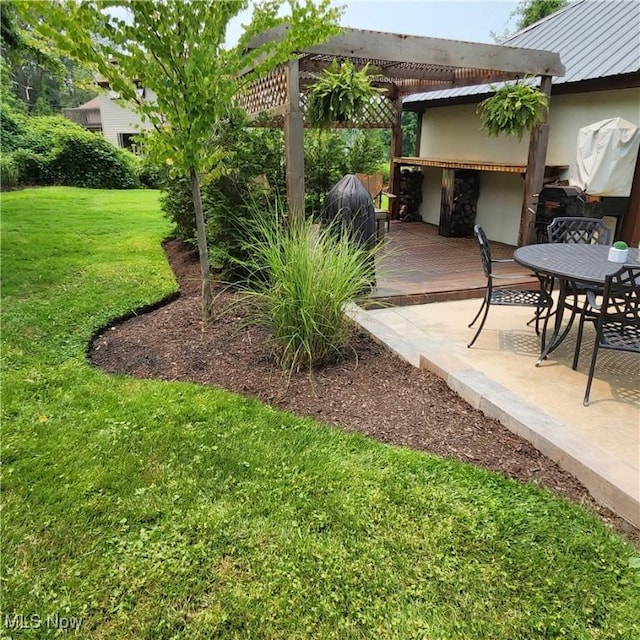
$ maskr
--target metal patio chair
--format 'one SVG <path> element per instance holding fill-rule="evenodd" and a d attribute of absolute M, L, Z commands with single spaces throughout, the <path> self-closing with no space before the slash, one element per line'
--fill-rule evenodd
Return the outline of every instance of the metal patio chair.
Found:
<path fill-rule="evenodd" d="M 537 310 L 534 317 L 536 334 L 540 335 L 539 325 L 542 314 L 546 309 L 543 331 L 546 331 L 546 327 L 552 302 L 551 298 L 544 286 L 544 278 L 535 275 L 540 285 L 540 290 L 524 290 L 498 287 L 494 287 L 494 280 L 522 278 L 523 274 L 494 274 L 493 265 L 498 264 L 513 263 L 513 259 L 492 259 L 489 243 L 485 233 L 480 225 L 475 225 L 474 232 L 479 242 L 484 272 L 487 279 L 485 293 L 481 307 L 472 321 L 469 325 L 470 329 L 482 315 L 479 326 L 473 338 L 468 345 L 468 349 L 474 344 L 483 328 L 491 305 L 508 306 L 520 306 L 533 307 Z"/>
<path fill-rule="evenodd" d="M 611 231 L 600 219 L 596 218 L 574 217 L 556 217 L 547 227 L 547 234 L 548 242 L 553 243 L 601 244 L 606 245 L 610 244 L 610 239 Z"/>
<path fill-rule="evenodd" d="M 584 323 L 589 320 L 595 324 L 596 334 L 583 404 L 588 407 L 591 387 L 596 365 L 599 349 L 604 349 L 640 353 L 640 266 L 625 264 L 616 274 L 606 277 L 602 297 L 602 304 L 597 305 L 595 292 L 589 291 L 587 295 L 587 303 L 581 313 L 574 356 L 573 369 L 577 368 L 579 353 L 583 335 Z"/>
<path fill-rule="evenodd" d="M 556 217 L 547 227 L 547 238 L 549 243 L 590 244 L 609 245 L 611 237 L 611 231 L 600 218 L 570 217 Z M 570 330 L 575 320 L 576 315 L 582 312 L 587 304 L 587 300 L 578 296 L 585 296 L 590 291 L 602 295 L 602 287 L 591 285 L 587 287 L 579 283 L 567 283 L 567 295 L 573 297 L 573 302 L 568 302 L 568 297 L 564 307 L 571 312 L 569 319 L 563 334 L 566 335 Z M 551 277 L 545 285 L 547 291 L 552 292 L 555 282 Z"/>

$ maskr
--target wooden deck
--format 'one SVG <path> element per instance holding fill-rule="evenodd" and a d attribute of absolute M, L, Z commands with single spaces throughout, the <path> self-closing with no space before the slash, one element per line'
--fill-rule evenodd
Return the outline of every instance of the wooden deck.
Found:
<path fill-rule="evenodd" d="M 385 236 L 385 245 L 377 261 L 377 286 L 372 296 L 375 300 L 398 306 L 482 297 L 486 284 L 486 279 L 483 272 L 479 247 L 476 238 L 446 238 L 438 235 L 437 226 L 420 222 L 406 223 L 392 220 L 389 232 Z M 501 284 L 526 288 L 532 284 L 530 271 L 514 263 L 498 267 L 496 273 L 518 274 L 513 280 L 505 280 Z M 500 259 L 511 258 L 515 247 L 498 243 L 491 242 L 492 257 Z"/>

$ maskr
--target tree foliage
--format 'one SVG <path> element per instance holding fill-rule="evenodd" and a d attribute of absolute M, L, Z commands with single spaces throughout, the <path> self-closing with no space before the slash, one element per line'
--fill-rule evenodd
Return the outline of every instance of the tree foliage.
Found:
<path fill-rule="evenodd" d="M 36 115 L 57 115 L 63 107 L 76 107 L 96 95 L 95 89 L 90 86 L 91 74 L 78 62 L 62 57 L 45 47 L 39 47 L 33 37 L 30 27 L 19 18 L 15 2 L 3 1 L 0 16 L 1 22 L 3 102 L 23 111 Z"/>
<path fill-rule="evenodd" d="M 522 0 L 510 15 L 509 23 L 516 18 L 516 23 L 515 32 L 520 31 L 542 19 L 560 10 L 569 4 L 569 0 Z M 502 42 L 515 34 L 507 26 L 501 35 L 491 31 L 491 35 L 496 42 Z"/>
<path fill-rule="evenodd" d="M 569 0 L 523 0 L 517 8 L 515 13 L 519 17 L 516 29 L 521 30 L 550 15 L 567 6 Z"/>
<path fill-rule="evenodd" d="M 156 133 L 149 147 L 155 156 L 168 164 L 176 176 L 183 176 L 191 181 L 196 218 L 203 285 L 203 315 L 208 316 L 212 299 L 200 185 L 202 177 L 221 175 L 225 170 L 225 151 L 216 142 L 219 127 L 235 117 L 234 99 L 248 84 L 294 56 L 296 51 L 320 42 L 337 32 L 338 11 L 326 0 L 264 0 L 254 3 L 252 17 L 235 47 L 227 47 L 225 43 L 229 22 L 250 5 L 248 0 L 200 0 L 196 2 L 139 0 L 89 0 L 82 2 L 71 0 L 42 3 L 31 0 L 20 5 L 21 14 L 42 39 L 70 58 L 88 65 L 108 81 L 110 88 L 152 125 Z M 281 38 L 265 38 L 255 49 L 248 46 L 258 34 L 289 23 Z M 142 96 L 138 90 L 141 85 L 154 93 Z M 283 16 L 280 10 L 286 7 L 290 15 Z"/>

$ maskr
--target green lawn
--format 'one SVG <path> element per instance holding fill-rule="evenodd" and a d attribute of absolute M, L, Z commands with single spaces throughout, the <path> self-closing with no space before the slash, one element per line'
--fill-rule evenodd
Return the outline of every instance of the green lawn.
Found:
<path fill-rule="evenodd" d="M 2 635 L 30 638 L 56 634 L 54 614 L 83 620 L 78 638 L 304 638 L 550 639 L 640 638 L 640 570 L 630 567 L 634 549 L 608 530 L 590 513 L 534 487 L 521 485 L 473 467 L 381 444 L 278 411 L 247 398 L 193 384 L 145 381 L 104 374 L 89 367 L 84 354 L 92 333 L 110 319 L 171 294 L 176 286 L 159 244 L 169 229 L 159 210 L 157 193 L 146 191 L 116 192 L 47 188 L 2 195 L 2 459 Z"/>

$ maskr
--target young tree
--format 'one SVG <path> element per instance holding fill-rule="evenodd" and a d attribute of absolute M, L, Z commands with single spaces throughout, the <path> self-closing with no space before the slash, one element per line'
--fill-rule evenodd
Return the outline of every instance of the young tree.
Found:
<path fill-rule="evenodd" d="M 212 300 L 209 264 L 200 186 L 202 178 L 224 172 L 225 152 L 215 144 L 216 127 L 233 117 L 235 99 L 248 83 L 294 57 L 296 51 L 321 42 L 337 32 L 338 10 L 332 7 L 329 0 L 262 0 L 252 3 L 253 14 L 237 45 L 228 48 L 225 44 L 229 23 L 249 6 L 249 0 L 202 0 L 187 2 L 183 0 L 86 0 L 61 0 L 45 3 L 32 1 L 20 4 L 21 14 L 46 43 L 52 44 L 61 54 L 86 64 L 107 80 L 111 89 L 153 126 L 152 147 L 154 155 L 168 164 L 175 175 L 182 175 L 190 180 L 195 214 L 203 290 L 203 317 L 210 317 Z M 252 49 L 246 47 L 256 35 L 285 22 L 291 25 L 281 40 L 269 40 Z M 154 102 L 140 95 L 139 87 L 150 89 L 155 93 Z M 252 67 L 252 72 L 241 76 L 241 71 Z"/>

